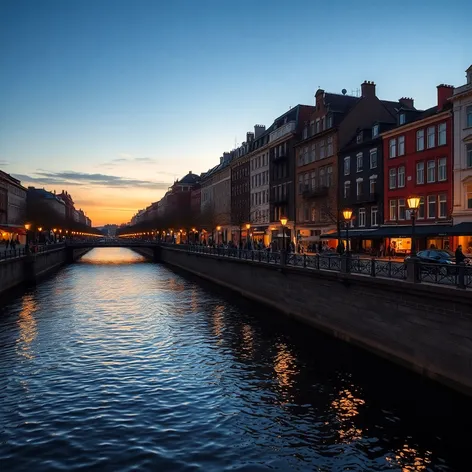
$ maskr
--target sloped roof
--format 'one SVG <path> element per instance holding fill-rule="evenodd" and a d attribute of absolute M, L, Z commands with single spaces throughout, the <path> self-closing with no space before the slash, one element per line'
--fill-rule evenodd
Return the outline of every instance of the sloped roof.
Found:
<path fill-rule="evenodd" d="M 194 174 L 190 172 L 179 181 L 180 184 L 194 184 L 198 182 L 199 182 L 200 178 L 199 175 L 195 174 Z"/>
<path fill-rule="evenodd" d="M 324 99 L 325 103 L 329 106 L 330 111 L 343 113 L 346 112 L 356 104 L 360 99 L 357 97 L 346 95 L 330 93 L 324 93 Z"/>

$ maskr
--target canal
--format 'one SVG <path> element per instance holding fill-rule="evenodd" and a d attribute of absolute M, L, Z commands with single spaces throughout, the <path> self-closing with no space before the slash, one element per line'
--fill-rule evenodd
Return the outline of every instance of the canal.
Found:
<path fill-rule="evenodd" d="M 3 471 L 101 470 L 106 471 L 326 471 L 470 471 L 468 453 L 469 401 L 453 392 L 337 340 L 318 333 L 265 309 L 162 266 L 149 263 L 129 249 L 96 249 L 31 290 L 11 300 L 0 310 L 0 464 Z"/>

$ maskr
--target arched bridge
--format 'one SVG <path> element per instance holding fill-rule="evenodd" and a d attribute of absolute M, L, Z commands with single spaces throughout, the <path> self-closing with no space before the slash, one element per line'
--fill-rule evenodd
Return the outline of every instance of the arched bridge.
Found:
<path fill-rule="evenodd" d="M 148 248 L 153 249 L 159 246 L 158 242 L 146 241 L 132 241 L 124 239 L 116 239 L 118 240 L 100 241 L 95 240 L 79 241 L 74 241 L 74 240 L 66 242 L 66 247 L 74 249 L 87 248 L 113 248 L 117 247 L 132 248 Z"/>

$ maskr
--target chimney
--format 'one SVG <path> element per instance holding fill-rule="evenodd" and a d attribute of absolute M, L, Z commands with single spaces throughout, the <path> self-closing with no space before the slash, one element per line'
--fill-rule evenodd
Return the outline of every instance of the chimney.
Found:
<path fill-rule="evenodd" d="M 454 88 L 453 86 L 444 84 L 441 84 L 437 86 L 437 100 L 438 111 L 442 110 L 447 103 L 449 98 L 452 97 Z"/>
<path fill-rule="evenodd" d="M 265 125 L 256 124 L 254 127 L 254 138 L 257 139 L 264 133 L 266 129 Z"/>
<path fill-rule="evenodd" d="M 253 141 L 254 139 L 254 133 L 250 132 L 247 132 L 246 137 L 246 142 L 249 143 Z"/>
<path fill-rule="evenodd" d="M 405 97 L 403 97 L 399 99 L 399 102 L 402 107 L 407 108 L 413 109 L 414 107 L 414 102 L 413 98 Z"/>
<path fill-rule="evenodd" d="M 189 174 L 192 175 L 192 171 L 190 169 Z"/>
<path fill-rule="evenodd" d="M 372 81 L 364 81 L 361 85 L 361 94 L 362 98 L 371 98 L 376 96 L 376 86 L 374 82 Z"/>

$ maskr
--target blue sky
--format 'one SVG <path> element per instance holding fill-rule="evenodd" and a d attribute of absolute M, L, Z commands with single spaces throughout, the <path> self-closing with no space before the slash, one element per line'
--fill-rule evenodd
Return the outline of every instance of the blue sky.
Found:
<path fill-rule="evenodd" d="M 435 105 L 437 84 L 465 84 L 465 69 L 472 64 L 472 3 L 466 0 L 436 1 L 358 2 L 274 1 L 175 0 L 168 2 L 145 0 L 0 0 L 0 169 L 21 176 L 24 183 L 59 190 L 66 188 L 97 223 L 127 221 L 136 210 L 160 198 L 170 183 L 190 170 L 199 173 L 214 165 L 222 153 L 234 147 L 256 123 L 270 125 L 273 119 L 298 103 L 311 104 L 317 87 L 333 92 L 356 90 L 364 80 L 375 80 L 379 97 L 392 100 L 411 95 L 419 109 Z"/>

